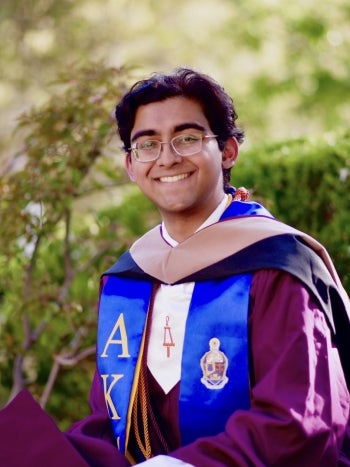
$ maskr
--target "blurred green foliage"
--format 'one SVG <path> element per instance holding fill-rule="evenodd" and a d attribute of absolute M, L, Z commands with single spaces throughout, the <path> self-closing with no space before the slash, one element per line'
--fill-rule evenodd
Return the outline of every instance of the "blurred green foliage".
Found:
<path fill-rule="evenodd" d="M 34 108 L 20 117 L 17 131 L 24 143 L 14 161 L 13 169 L 0 179 L 0 264 L 0 292 L 1 296 L 0 335 L 0 397 L 2 404 L 27 385 L 43 406 L 60 419 L 61 426 L 66 426 L 69 421 L 82 415 L 78 394 L 84 393 L 85 401 L 93 370 L 96 327 L 96 308 L 100 275 L 139 234 L 156 221 L 157 213 L 152 214 L 146 202 L 143 215 L 137 212 L 143 202 L 135 202 L 135 194 L 132 190 L 121 195 L 116 188 L 121 189 L 127 182 L 124 171 L 121 154 L 115 141 L 115 129 L 112 112 L 118 97 L 125 90 L 126 70 L 104 67 L 97 62 L 84 67 L 61 73 L 55 84 L 57 91 L 45 105 Z M 85 413 L 89 410 L 85 402 Z M 68 371 L 75 366 L 75 372 Z"/>
<path fill-rule="evenodd" d="M 253 197 L 264 204 L 274 216 L 314 237 L 327 248 L 341 277 L 346 290 L 350 292 L 350 132 L 347 130 L 334 133 L 327 133 L 317 138 L 305 138 L 259 145 L 242 154 L 232 176 L 233 185 L 242 185 L 251 190 Z"/>

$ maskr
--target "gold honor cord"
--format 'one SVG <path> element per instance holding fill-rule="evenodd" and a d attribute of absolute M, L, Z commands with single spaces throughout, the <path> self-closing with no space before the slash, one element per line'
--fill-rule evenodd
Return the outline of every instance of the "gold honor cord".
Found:
<path fill-rule="evenodd" d="M 155 287 L 152 293 L 149 310 L 149 314 L 146 325 L 146 329 L 143 344 L 141 363 L 140 374 L 135 397 L 132 406 L 132 426 L 134 430 L 135 437 L 137 444 L 143 455 L 147 459 L 153 457 L 149 431 L 150 424 L 151 423 L 158 437 L 165 452 L 169 452 L 169 447 L 167 442 L 161 432 L 152 407 L 150 401 L 147 376 L 147 350 L 151 325 L 151 319 L 155 295 L 158 287 Z M 140 432 L 140 424 L 143 428 L 143 433 Z"/>
<path fill-rule="evenodd" d="M 138 360 L 136 365 L 135 374 L 134 380 L 131 392 L 130 400 L 130 404 L 127 417 L 127 421 L 125 445 L 126 456 L 131 463 L 135 465 L 136 461 L 133 456 L 128 450 L 128 446 L 130 434 L 130 429 L 133 428 L 137 438 L 139 434 L 137 419 L 137 401 L 139 397 L 139 391 L 140 381 L 142 378 L 142 369 L 144 365 L 145 344 L 146 338 L 146 330 L 144 332 L 139 352 Z M 145 324 L 145 328 L 147 331 L 151 307 L 153 304 L 155 293 L 155 289 L 154 287 L 151 297 Z"/>
<path fill-rule="evenodd" d="M 150 438 L 149 434 L 148 415 L 148 400 L 147 389 L 145 379 L 145 372 L 144 361 L 142 364 L 140 377 L 137 394 L 134 400 L 133 407 L 133 426 L 137 443 L 137 444 L 145 458 L 148 459 L 152 457 Z M 141 418 L 141 422 L 143 427 L 143 440 L 142 440 L 140 431 L 139 426 L 139 412 L 138 407 L 140 407 Z"/>
<path fill-rule="evenodd" d="M 144 386 L 144 383 L 141 383 L 144 364 L 144 360 L 146 335 L 146 330 L 144 333 L 140 349 L 138 360 L 135 371 L 135 378 L 131 393 L 130 401 L 130 405 L 128 413 L 127 427 L 126 432 L 126 455 L 129 460 L 133 465 L 136 461 L 133 456 L 128 450 L 128 446 L 130 434 L 130 429 L 134 429 L 135 436 L 139 447 L 144 456 L 146 455 L 143 446 L 139 432 L 138 417 L 138 401 L 140 398 L 140 385 Z M 150 307 L 149 308 L 145 326 L 147 331 L 149 317 Z M 155 294 L 154 290 L 152 293 L 151 302 L 153 305 L 153 297 Z M 142 409 L 143 403 L 141 403 L 141 411 Z"/>

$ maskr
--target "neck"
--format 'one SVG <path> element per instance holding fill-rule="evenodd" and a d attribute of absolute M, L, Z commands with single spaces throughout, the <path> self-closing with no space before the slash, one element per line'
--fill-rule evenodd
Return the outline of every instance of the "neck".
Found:
<path fill-rule="evenodd" d="M 202 210 L 201 212 L 197 214 L 189 211 L 186 216 L 182 212 L 180 216 L 175 213 L 167 213 L 163 217 L 163 222 L 170 237 L 174 240 L 179 243 L 190 237 L 194 233 L 203 226 L 208 225 L 212 223 L 217 222 L 223 212 L 232 200 L 231 196 L 224 196 L 215 208 L 207 212 Z"/>
<path fill-rule="evenodd" d="M 181 216 L 181 218 L 175 219 L 169 219 L 168 216 L 165 218 L 163 218 L 163 221 L 168 233 L 176 242 L 180 243 L 191 236 L 202 224 L 206 218 L 193 219 L 192 216 L 187 217 Z"/>

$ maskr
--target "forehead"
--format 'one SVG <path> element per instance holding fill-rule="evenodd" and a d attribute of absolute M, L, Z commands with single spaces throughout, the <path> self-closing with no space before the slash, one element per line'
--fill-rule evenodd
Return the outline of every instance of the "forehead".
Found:
<path fill-rule="evenodd" d="M 182 96 L 169 98 L 163 101 L 154 102 L 149 104 L 140 106 L 136 112 L 134 125 L 131 133 L 131 137 L 140 131 L 149 131 L 155 133 L 176 131 L 176 128 L 188 123 L 193 123 L 209 130 L 209 124 L 205 116 L 200 103 L 194 100 Z"/>

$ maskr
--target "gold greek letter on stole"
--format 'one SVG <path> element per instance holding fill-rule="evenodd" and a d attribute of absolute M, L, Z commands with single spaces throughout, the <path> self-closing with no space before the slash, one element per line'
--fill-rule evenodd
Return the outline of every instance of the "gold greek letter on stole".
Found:
<path fill-rule="evenodd" d="M 105 399 L 107 405 L 110 410 L 111 414 L 110 418 L 113 419 L 119 419 L 121 418 L 118 413 L 116 408 L 111 397 L 111 391 L 116 383 L 125 375 L 119 374 L 110 374 L 112 375 L 105 374 L 101 374 L 101 377 L 103 381 L 103 387 Z M 109 386 L 108 388 L 107 385 L 107 380 L 110 375 L 113 379 L 113 380 Z"/>
<path fill-rule="evenodd" d="M 107 352 L 109 345 L 115 345 L 117 344 L 122 346 L 122 353 L 119 354 L 118 357 L 124 357 L 126 358 L 130 356 L 128 349 L 128 340 L 127 335 L 124 318 L 124 314 L 121 312 L 116 322 L 110 335 L 109 336 L 103 351 L 100 357 L 108 357 Z M 115 335 L 119 329 L 120 339 L 114 339 Z"/>

